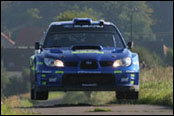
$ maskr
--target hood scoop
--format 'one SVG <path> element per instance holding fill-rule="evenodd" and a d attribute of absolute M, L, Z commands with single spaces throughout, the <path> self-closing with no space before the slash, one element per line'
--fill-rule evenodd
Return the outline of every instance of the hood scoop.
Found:
<path fill-rule="evenodd" d="M 93 50 L 102 50 L 104 48 L 102 46 L 98 45 L 75 45 L 70 48 L 73 50 L 90 50 L 88 49 Z"/>
<path fill-rule="evenodd" d="M 63 53 L 61 50 L 57 49 L 50 49 L 50 53 Z"/>

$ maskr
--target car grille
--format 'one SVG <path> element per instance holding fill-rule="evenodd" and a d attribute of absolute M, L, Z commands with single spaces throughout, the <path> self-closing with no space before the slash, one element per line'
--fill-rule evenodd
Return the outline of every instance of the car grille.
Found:
<path fill-rule="evenodd" d="M 80 67 L 82 69 L 97 69 L 98 67 L 97 61 L 93 60 L 85 60 L 81 62 Z"/>
<path fill-rule="evenodd" d="M 104 86 L 115 87 L 115 76 L 111 74 L 64 74 L 62 80 L 62 84 L 65 86 L 82 86 L 82 84 L 96 84 L 98 86 Z"/>
<path fill-rule="evenodd" d="M 98 67 L 97 61 L 85 60 L 86 61 L 82 61 L 80 64 L 80 68 L 83 69 L 97 69 Z M 113 65 L 113 61 L 101 61 L 99 62 L 101 67 L 113 66 L 111 65 Z M 66 65 L 64 66 L 71 67 L 77 67 L 78 66 L 78 62 L 73 62 L 69 61 L 64 63 Z M 90 64 L 86 63 L 89 61 L 92 63 Z"/>
<path fill-rule="evenodd" d="M 101 67 L 112 66 L 113 65 L 113 61 L 100 61 L 100 63 Z"/>
<path fill-rule="evenodd" d="M 64 62 L 65 66 L 72 67 L 77 67 L 78 63 L 79 62 L 65 62 L 65 64 Z"/>

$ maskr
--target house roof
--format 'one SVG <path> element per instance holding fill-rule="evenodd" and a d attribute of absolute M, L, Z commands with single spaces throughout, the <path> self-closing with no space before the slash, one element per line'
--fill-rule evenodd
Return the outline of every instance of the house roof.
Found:
<path fill-rule="evenodd" d="M 34 44 L 36 41 L 40 41 L 41 38 L 43 34 L 43 28 L 39 27 L 36 27 L 32 26 L 30 27 L 25 27 L 20 29 L 17 34 L 16 39 L 16 46 L 34 46 Z"/>

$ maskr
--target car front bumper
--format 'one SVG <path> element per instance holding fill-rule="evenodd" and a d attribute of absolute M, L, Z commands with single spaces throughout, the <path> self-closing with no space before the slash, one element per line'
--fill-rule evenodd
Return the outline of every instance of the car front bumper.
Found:
<path fill-rule="evenodd" d="M 112 88 L 107 86 L 99 87 L 70 87 L 60 86 L 62 87 L 58 86 L 60 87 L 52 86 L 40 86 L 35 88 L 36 91 L 112 91 L 127 92 L 132 92 L 130 91 L 134 92 L 138 92 L 139 90 L 139 86 L 137 85 L 133 85 L 131 86 L 119 86 Z"/>
<path fill-rule="evenodd" d="M 50 72 L 47 71 L 43 72 L 36 73 L 36 76 L 37 80 L 35 84 L 35 89 L 39 91 L 126 91 L 138 91 L 139 89 L 139 72 L 129 72 L 115 71 L 112 73 L 95 73 L 97 72 L 91 73 L 86 73 L 82 72 L 78 73 L 77 72 L 73 73 L 67 73 L 63 71 L 53 71 L 56 73 Z"/>

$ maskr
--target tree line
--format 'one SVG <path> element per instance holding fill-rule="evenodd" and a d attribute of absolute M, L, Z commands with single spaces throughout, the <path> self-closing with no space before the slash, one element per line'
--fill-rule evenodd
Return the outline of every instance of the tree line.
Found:
<path fill-rule="evenodd" d="M 9 31 L 13 34 L 19 29 L 26 26 L 38 26 L 47 27 L 51 22 L 56 21 L 60 21 L 65 19 L 71 20 L 75 17 L 89 17 L 94 20 L 103 19 L 107 21 L 110 21 L 116 24 L 119 28 L 123 35 L 126 40 L 130 39 L 131 14 L 133 18 L 132 22 L 133 26 L 133 40 L 159 40 L 163 39 L 167 37 L 167 39 L 171 39 L 173 35 L 170 33 L 174 31 L 173 30 L 173 10 L 172 12 L 173 2 L 156 2 L 134 1 L 106 1 L 108 2 L 102 1 L 98 2 L 94 1 L 56 1 L 52 2 L 46 1 L 43 2 L 39 1 L 22 1 L 24 2 L 16 1 L 2 1 L 1 4 L 1 31 Z M 159 36 L 159 32 L 169 32 L 166 36 Z"/>

